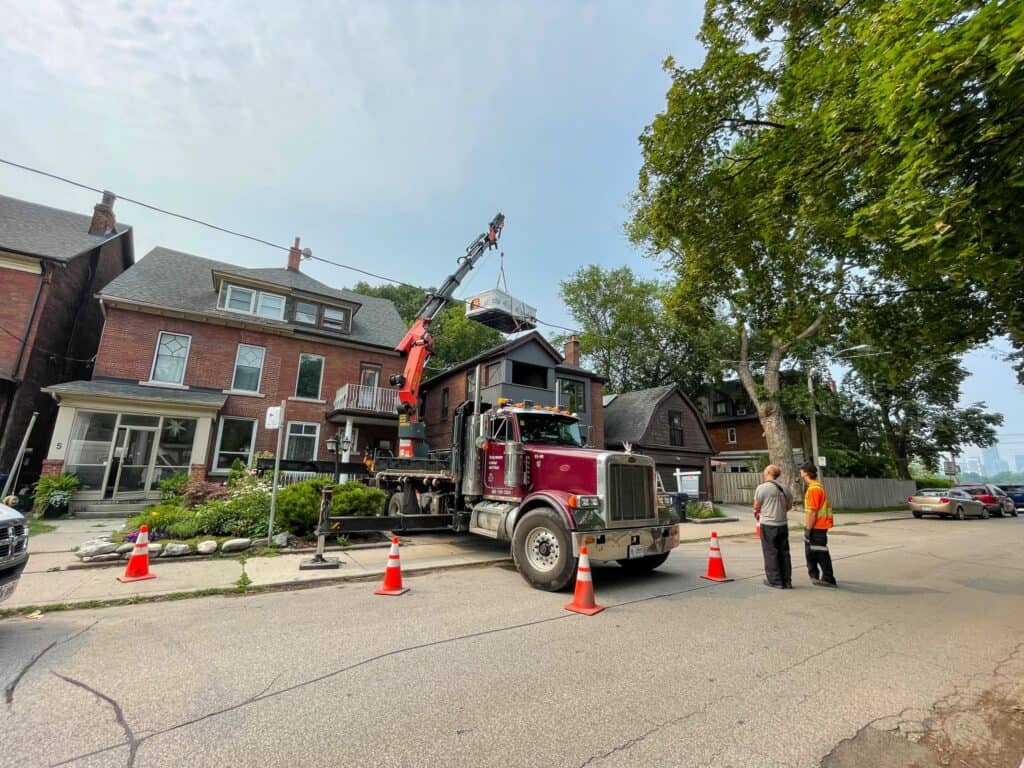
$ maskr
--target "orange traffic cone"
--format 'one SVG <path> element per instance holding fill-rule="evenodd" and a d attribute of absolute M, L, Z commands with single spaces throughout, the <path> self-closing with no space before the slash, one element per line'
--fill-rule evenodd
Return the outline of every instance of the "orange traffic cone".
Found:
<path fill-rule="evenodd" d="M 588 551 L 586 547 L 581 548 L 573 601 L 565 606 L 566 610 L 588 615 L 593 615 L 605 609 L 605 606 L 596 605 L 589 561 Z"/>
<path fill-rule="evenodd" d="M 148 526 L 142 525 L 139 530 L 137 538 L 124 575 L 117 579 L 123 583 L 156 578 L 156 574 L 150 573 L 149 568 L 149 555 Z"/>
<path fill-rule="evenodd" d="M 727 577 L 718 542 L 717 533 L 713 531 L 711 534 L 709 559 L 706 574 L 701 576 L 702 578 L 718 582 L 728 582 L 734 580 Z"/>
<path fill-rule="evenodd" d="M 397 536 L 392 538 L 392 542 L 388 558 L 388 563 L 385 572 L 383 583 L 373 594 L 381 595 L 396 596 L 407 592 L 409 588 L 403 588 L 400 563 L 399 548 L 399 539 Z"/>

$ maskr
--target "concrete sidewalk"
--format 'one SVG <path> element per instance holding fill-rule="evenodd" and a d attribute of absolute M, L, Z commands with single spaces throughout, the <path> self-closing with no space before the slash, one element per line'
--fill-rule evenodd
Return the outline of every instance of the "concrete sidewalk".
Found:
<path fill-rule="evenodd" d="M 752 508 L 748 506 L 729 504 L 718 505 L 728 517 L 739 518 L 738 522 L 719 522 L 712 520 L 702 523 L 685 523 L 680 526 L 681 541 L 695 541 L 709 539 L 711 531 L 715 531 L 720 537 L 749 535 L 754 536 L 755 524 Z M 835 518 L 836 527 L 913 518 L 908 509 L 894 512 L 874 512 L 838 513 Z M 790 530 L 802 528 L 803 513 L 798 509 L 789 513 Z"/>
<path fill-rule="evenodd" d="M 46 521 L 57 525 L 57 530 L 30 538 L 31 559 L 14 595 L 0 607 L 6 609 L 59 604 L 75 604 L 236 588 L 244 572 L 251 587 L 286 587 L 318 582 L 333 582 L 382 576 L 387 560 L 387 546 L 327 553 L 341 558 L 340 569 L 321 571 L 299 571 L 299 564 L 309 553 L 248 557 L 244 563 L 239 558 L 186 559 L 156 558 L 150 564 L 158 578 L 124 585 L 116 580 L 125 567 L 121 561 L 80 568 L 73 554 L 74 547 L 88 539 L 111 533 L 123 525 L 123 520 L 72 520 Z M 401 553 L 403 573 L 410 574 L 438 569 L 509 562 L 509 545 L 480 537 L 447 533 L 406 535 L 403 539 Z M 730 516 L 740 518 L 738 522 L 698 524 L 689 522 L 680 526 L 681 539 L 685 544 L 705 543 L 714 529 L 720 537 L 755 535 L 752 510 L 728 504 L 722 509 Z M 910 513 L 882 513 L 842 514 L 836 519 L 837 527 L 908 518 Z"/>

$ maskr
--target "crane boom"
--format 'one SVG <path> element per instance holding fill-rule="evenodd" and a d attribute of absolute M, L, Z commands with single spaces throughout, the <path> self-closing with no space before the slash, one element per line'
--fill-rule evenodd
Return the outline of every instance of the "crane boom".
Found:
<path fill-rule="evenodd" d="M 417 444 L 421 444 L 424 436 L 423 425 L 418 423 L 419 389 L 425 367 L 433 351 L 429 325 L 452 299 L 462 281 L 486 251 L 497 247 L 497 243 L 504 225 L 504 214 L 498 213 L 491 221 L 486 232 L 479 235 L 467 246 L 465 255 L 459 258 L 457 270 L 449 276 L 438 291 L 430 295 L 419 313 L 419 317 L 398 344 L 396 350 L 406 355 L 406 365 L 402 374 L 395 374 L 390 377 L 390 384 L 399 387 L 399 456 L 415 456 Z"/>

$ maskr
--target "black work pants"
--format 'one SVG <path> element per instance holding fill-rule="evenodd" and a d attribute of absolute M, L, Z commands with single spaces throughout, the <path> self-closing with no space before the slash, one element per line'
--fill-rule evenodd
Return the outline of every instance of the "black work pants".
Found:
<path fill-rule="evenodd" d="M 805 554 L 809 575 L 812 580 L 820 580 L 832 584 L 836 583 L 831 559 L 828 548 L 827 529 L 813 529 L 805 533 Z"/>
<path fill-rule="evenodd" d="M 788 525 L 775 526 L 762 524 L 760 529 L 766 579 L 771 585 L 779 587 L 791 586 L 792 580 L 792 568 Z"/>

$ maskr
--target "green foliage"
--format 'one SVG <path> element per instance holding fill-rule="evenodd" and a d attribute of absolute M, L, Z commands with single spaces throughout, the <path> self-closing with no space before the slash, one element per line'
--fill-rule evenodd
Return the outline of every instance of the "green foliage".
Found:
<path fill-rule="evenodd" d="M 382 514 L 388 496 L 378 488 L 371 487 L 357 481 L 350 481 L 335 488 L 332 499 L 331 512 L 335 515 L 366 516 L 376 516 Z"/>
<path fill-rule="evenodd" d="M 372 296 L 389 300 L 394 303 L 399 314 L 407 325 L 411 325 L 418 317 L 419 311 L 427 301 L 427 290 L 407 285 L 394 285 L 388 284 L 377 286 L 372 286 L 364 281 L 356 282 L 352 290 L 357 293 L 368 296 Z"/>
<path fill-rule="evenodd" d="M 206 481 L 193 480 L 188 482 L 184 488 L 182 498 L 183 505 L 187 507 L 193 507 L 210 501 L 227 497 L 230 491 L 222 484 Z"/>
<path fill-rule="evenodd" d="M 178 500 L 171 500 L 162 502 L 146 509 L 129 519 L 126 524 L 126 530 L 136 531 L 143 525 L 147 526 L 150 533 L 151 540 L 170 536 L 170 529 L 179 526 L 186 528 L 195 522 L 195 512 L 182 506 Z M 189 538 L 192 536 L 183 536 L 179 538 Z"/>
<path fill-rule="evenodd" d="M 34 509 L 37 514 L 42 514 L 48 510 L 60 513 L 67 510 L 72 497 L 81 483 L 75 475 L 63 472 L 60 476 L 45 476 L 40 478 L 34 486 Z"/>
<path fill-rule="evenodd" d="M 320 478 L 315 478 L 288 485 L 278 491 L 276 513 L 277 519 L 283 528 L 298 536 L 306 536 L 314 531 L 318 521 L 322 490 L 330 485 L 330 481 Z"/>
<path fill-rule="evenodd" d="M 954 484 L 952 480 L 948 478 L 929 474 L 916 474 L 913 478 L 917 489 L 932 488 L 951 488 Z"/>
<path fill-rule="evenodd" d="M 669 287 L 655 280 L 642 280 L 628 267 L 608 269 L 593 265 L 579 269 L 560 285 L 560 295 L 581 330 L 579 337 L 581 352 L 586 361 L 595 371 L 609 380 L 607 391 L 624 392 L 677 383 L 692 397 L 705 393 L 720 368 L 717 357 L 720 327 L 711 316 L 701 334 L 689 333 L 668 314 Z M 555 340 L 556 347 L 565 343 L 563 337 Z"/>
<path fill-rule="evenodd" d="M 240 459 L 236 458 L 229 469 L 227 483 L 228 487 L 232 487 L 249 474 L 248 466 Z"/>
<path fill-rule="evenodd" d="M 709 509 L 696 502 L 688 502 L 686 509 L 686 517 L 689 519 L 712 519 L 721 518 L 726 516 L 722 510 L 718 506 L 713 506 Z"/>
<path fill-rule="evenodd" d="M 158 485 L 161 499 L 166 500 L 174 498 L 178 498 L 182 496 L 189 481 L 189 475 L 184 472 L 175 474 L 160 481 Z"/>

